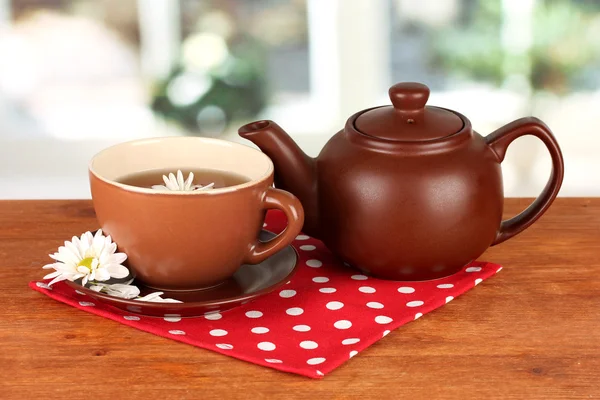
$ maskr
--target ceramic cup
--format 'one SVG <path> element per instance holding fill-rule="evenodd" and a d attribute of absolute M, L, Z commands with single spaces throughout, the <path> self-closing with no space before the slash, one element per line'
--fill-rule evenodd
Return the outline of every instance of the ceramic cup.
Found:
<path fill-rule="evenodd" d="M 167 290 L 195 290 L 214 286 L 232 276 L 242 264 L 257 264 L 290 244 L 301 230 L 304 219 L 303 209 L 298 199 L 289 193 L 272 187 L 274 170 L 272 161 L 263 153 L 247 146 L 216 139 L 189 137 L 167 137 L 122 143 L 106 149 L 94 156 L 89 165 L 91 193 L 97 218 L 104 232 L 111 235 L 120 250 L 128 255 L 127 265 L 138 278 L 150 287 Z M 210 169 L 231 172 L 247 177 L 250 181 L 239 185 L 202 191 L 186 192 L 159 192 L 153 189 L 126 185 L 118 182 L 121 177 L 145 171 L 166 169 L 183 170 Z M 267 243 L 258 240 L 267 209 L 281 209 L 288 218 L 288 225 L 282 233 Z"/>

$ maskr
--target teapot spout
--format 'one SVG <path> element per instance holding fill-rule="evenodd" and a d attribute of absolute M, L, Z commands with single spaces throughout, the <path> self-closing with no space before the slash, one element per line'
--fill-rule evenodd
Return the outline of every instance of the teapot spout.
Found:
<path fill-rule="evenodd" d="M 238 132 L 240 136 L 251 141 L 256 145 L 273 161 L 275 169 L 274 179 L 276 187 L 290 192 L 296 196 L 302 204 L 305 214 L 304 232 L 312 236 L 318 235 L 318 221 L 316 165 L 315 160 L 304 153 L 283 129 L 273 121 L 262 120 L 247 124 L 239 128 Z"/>

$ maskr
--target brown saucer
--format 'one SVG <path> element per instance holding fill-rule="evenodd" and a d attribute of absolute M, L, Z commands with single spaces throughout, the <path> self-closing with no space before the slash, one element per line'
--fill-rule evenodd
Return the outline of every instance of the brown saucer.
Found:
<path fill-rule="evenodd" d="M 88 295 L 96 300 L 128 312 L 149 316 L 162 317 L 197 317 L 213 312 L 221 312 L 246 303 L 258 297 L 271 292 L 287 283 L 295 272 L 297 267 L 298 255 L 293 247 L 288 246 L 259 264 L 253 265 L 242 265 L 232 278 L 217 286 L 201 290 L 164 292 L 163 298 L 171 298 L 182 301 L 182 303 L 156 303 L 125 299 L 116 297 L 103 293 L 99 293 L 82 286 L 77 282 L 65 281 L 69 286 Z M 135 280 L 131 283 L 139 288 L 142 296 L 157 290 L 146 287 L 142 282 Z M 265 241 L 275 237 L 273 233 L 263 230 L 260 235 L 260 240 Z"/>

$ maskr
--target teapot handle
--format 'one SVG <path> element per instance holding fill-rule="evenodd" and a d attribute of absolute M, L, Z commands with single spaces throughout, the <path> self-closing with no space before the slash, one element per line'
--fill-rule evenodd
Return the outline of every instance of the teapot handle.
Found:
<path fill-rule="evenodd" d="M 555 138 L 548 127 L 540 120 L 534 117 L 529 117 L 516 120 L 502 127 L 485 137 L 486 142 L 498 157 L 499 161 L 503 162 L 508 146 L 516 139 L 525 135 L 537 136 L 543 142 L 551 155 L 552 169 L 548 182 L 541 193 L 529 207 L 519 214 L 502 222 L 492 246 L 496 245 L 505 241 L 523 231 L 536 221 L 549 207 L 556 197 L 562 184 L 564 172 L 564 165 L 561 151 Z"/>

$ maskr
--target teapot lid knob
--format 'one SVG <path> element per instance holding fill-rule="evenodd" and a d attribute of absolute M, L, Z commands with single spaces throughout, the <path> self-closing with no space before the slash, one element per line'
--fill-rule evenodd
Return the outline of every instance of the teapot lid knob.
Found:
<path fill-rule="evenodd" d="M 358 115 L 353 125 L 356 130 L 363 134 L 391 141 L 425 141 L 442 138 L 458 132 L 463 128 L 464 122 L 458 114 L 446 109 L 426 105 L 430 94 L 430 89 L 424 84 L 413 82 L 404 82 L 393 85 L 389 90 L 389 96 L 393 106 L 381 106 L 368 109 Z"/>
<path fill-rule="evenodd" d="M 404 82 L 393 85 L 389 90 L 389 96 L 394 108 L 399 111 L 412 112 L 423 110 L 428 100 L 430 93 L 430 89 L 424 84 L 412 82 Z"/>

